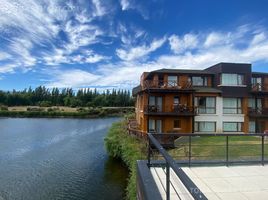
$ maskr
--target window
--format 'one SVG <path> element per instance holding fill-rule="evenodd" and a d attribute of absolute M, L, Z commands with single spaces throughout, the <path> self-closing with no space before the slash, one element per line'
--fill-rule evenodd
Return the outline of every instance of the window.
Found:
<path fill-rule="evenodd" d="M 160 120 L 149 119 L 149 132 L 154 132 L 161 133 L 162 131 L 162 121 Z"/>
<path fill-rule="evenodd" d="M 196 97 L 195 100 L 195 106 L 198 107 L 198 113 L 201 114 L 215 114 L 216 112 L 216 98 L 214 97 Z"/>
<path fill-rule="evenodd" d="M 226 114 L 241 114 L 242 112 L 241 103 L 241 99 L 239 98 L 223 98 L 223 113 Z"/>
<path fill-rule="evenodd" d="M 216 122 L 195 122 L 195 132 L 216 132 Z"/>
<path fill-rule="evenodd" d="M 168 87 L 173 87 L 178 85 L 177 83 L 178 79 L 177 81 L 177 76 L 168 76 Z"/>
<path fill-rule="evenodd" d="M 208 84 L 208 82 L 207 77 L 201 77 L 193 76 L 192 79 L 192 85 L 195 86 L 207 86 Z"/>
<path fill-rule="evenodd" d="M 257 109 L 255 108 L 260 108 L 261 110 L 262 106 L 262 99 L 258 98 L 249 98 L 248 107 L 250 108 Z"/>
<path fill-rule="evenodd" d="M 262 82 L 262 78 L 260 77 L 252 77 L 251 81 L 252 85 L 252 89 L 255 91 L 262 91 L 262 86 L 263 88 Z"/>
<path fill-rule="evenodd" d="M 254 121 L 249 121 L 249 133 L 256 133 L 256 122 Z"/>
<path fill-rule="evenodd" d="M 242 130 L 242 123 L 240 122 L 223 122 L 223 132 L 241 132 Z"/>
<path fill-rule="evenodd" d="M 244 85 L 244 76 L 240 74 L 222 74 L 221 79 L 221 84 L 224 85 L 231 86 L 235 86 Z"/>
<path fill-rule="evenodd" d="M 173 125 L 174 129 L 180 129 L 181 127 L 181 121 L 176 119 L 175 121 L 174 119 L 174 127 Z"/>
<path fill-rule="evenodd" d="M 149 109 L 153 108 L 154 109 L 152 110 L 157 109 L 158 112 L 161 112 L 162 110 L 162 97 L 153 96 L 149 96 Z"/>
<path fill-rule="evenodd" d="M 174 100 L 173 103 L 174 105 L 178 105 L 180 101 L 179 100 L 179 96 L 174 96 Z"/>

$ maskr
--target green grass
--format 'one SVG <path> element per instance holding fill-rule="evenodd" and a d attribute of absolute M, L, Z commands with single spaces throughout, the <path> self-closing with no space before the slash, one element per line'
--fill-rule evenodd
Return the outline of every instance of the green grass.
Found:
<path fill-rule="evenodd" d="M 62 117 L 83 118 L 87 118 L 108 117 L 121 117 L 125 115 L 126 113 L 130 113 L 133 112 L 133 108 L 128 107 L 122 108 L 80 108 L 76 110 L 78 111 L 62 111 L 59 109 L 53 108 L 49 108 L 46 110 L 43 108 L 37 107 L 35 108 L 28 108 L 27 111 L 11 111 L 3 109 L 0 110 L 0 117 L 47 117 L 51 118 L 56 117 Z"/>
<path fill-rule="evenodd" d="M 191 149 L 192 160 L 209 160 L 218 159 L 222 160 L 226 158 L 226 137 L 220 136 L 203 136 L 201 137 L 196 137 L 192 138 Z M 255 160 L 261 158 L 261 138 L 252 136 L 229 136 L 229 150 L 228 148 L 229 155 L 229 160 L 251 160 L 249 159 Z M 189 153 L 189 141 L 185 140 L 181 142 L 176 140 L 176 148 L 168 151 L 175 159 L 187 160 Z M 264 154 L 268 159 L 268 141 L 265 140 L 264 150 Z"/>
<path fill-rule="evenodd" d="M 145 159 L 146 151 L 146 146 L 144 142 L 142 142 L 136 138 L 128 135 L 127 132 L 127 128 L 126 130 L 127 124 L 125 119 L 124 121 L 118 122 L 113 124 L 111 128 L 110 128 L 106 138 L 105 139 L 105 144 L 107 151 L 110 156 L 115 158 L 119 158 L 125 163 L 128 168 L 130 172 L 128 183 L 128 185 L 126 189 L 126 198 L 132 200 L 136 199 L 136 161 Z"/>

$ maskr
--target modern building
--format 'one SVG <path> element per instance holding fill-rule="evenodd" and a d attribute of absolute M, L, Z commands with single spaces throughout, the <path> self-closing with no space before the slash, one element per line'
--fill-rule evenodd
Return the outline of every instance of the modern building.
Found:
<path fill-rule="evenodd" d="M 133 94 L 136 98 L 136 119 L 140 130 L 146 132 L 171 133 L 195 133 L 199 132 L 212 133 L 262 133 L 268 129 L 268 73 L 252 72 L 251 64 L 235 63 L 220 63 L 203 70 L 164 69 L 143 73 L 140 79 L 140 85 L 133 89 Z"/>

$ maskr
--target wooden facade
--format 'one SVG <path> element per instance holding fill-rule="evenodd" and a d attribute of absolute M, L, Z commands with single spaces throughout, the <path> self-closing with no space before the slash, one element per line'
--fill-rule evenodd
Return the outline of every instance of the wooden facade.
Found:
<path fill-rule="evenodd" d="M 133 89 L 133 94 L 136 98 L 136 117 L 140 130 L 147 132 L 176 133 L 189 133 L 209 131 L 214 132 L 230 132 L 237 127 L 236 133 L 263 132 L 268 129 L 268 74 L 252 72 L 250 64 L 220 63 L 204 70 L 163 69 L 150 72 L 144 72 L 141 76 L 140 85 Z M 227 81 L 234 82 L 233 77 L 237 78 L 237 85 L 222 84 Z M 237 102 L 236 108 L 231 102 Z M 252 107 L 252 102 L 256 102 L 256 106 Z"/>

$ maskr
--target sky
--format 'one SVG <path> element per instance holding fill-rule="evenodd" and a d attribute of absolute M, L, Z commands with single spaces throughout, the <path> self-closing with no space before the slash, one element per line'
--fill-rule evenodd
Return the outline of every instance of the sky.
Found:
<path fill-rule="evenodd" d="M 251 63 L 254 71 L 268 72 L 268 1 L 262 0 L 126 0 L 0 0 L 0 90 L 21 90 L 30 86 L 33 88 L 42 85 L 50 88 L 55 87 L 91 88 L 108 89 L 130 89 L 139 84 L 139 80 L 142 72 L 165 68 L 192 69 L 203 69 L 220 62 Z"/>

